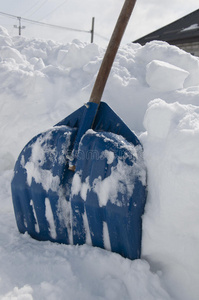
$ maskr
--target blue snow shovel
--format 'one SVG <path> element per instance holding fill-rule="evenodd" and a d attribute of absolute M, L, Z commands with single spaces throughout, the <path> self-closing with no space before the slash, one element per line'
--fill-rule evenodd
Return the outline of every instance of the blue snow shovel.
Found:
<path fill-rule="evenodd" d="M 36 136 L 27 144 L 20 154 L 15 166 L 13 179 L 11 183 L 13 203 L 17 225 L 21 233 L 27 232 L 32 237 L 41 241 L 49 241 L 67 244 L 88 244 L 110 250 L 130 259 L 140 258 L 141 247 L 142 219 L 146 197 L 146 172 L 143 160 L 143 149 L 138 139 L 119 117 L 106 103 L 100 102 L 107 79 L 109 74 L 122 37 L 136 0 L 126 0 L 124 4 L 113 33 L 96 80 L 89 102 L 47 131 Z"/>

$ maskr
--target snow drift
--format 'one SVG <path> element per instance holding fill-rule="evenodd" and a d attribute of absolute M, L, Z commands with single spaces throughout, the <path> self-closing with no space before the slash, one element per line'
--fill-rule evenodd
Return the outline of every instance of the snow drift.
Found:
<path fill-rule="evenodd" d="M 110 252 L 86 246 L 77 247 L 34 241 L 26 235 L 20 235 L 17 231 L 13 211 L 10 190 L 10 184 L 14 163 L 25 144 L 35 135 L 51 127 L 87 101 L 104 53 L 103 49 L 94 44 L 87 44 L 76 40 L 67 44 L 60 44 L 50 41 L 10 37 L 4 28 L 0 28 L 0 137 L 1 141 L 0 154 L 0 277 L 0 299 L 9 299 L 83 299 L 158 299 L 195 300 L 199 299 L 199 262 L 198 258 L 199 246 L 199 189 L 197 181 L 199 174 L 199 59 L 177 48 L 166 43 L 154 41 L 142 47 L 138 44 L 129 44 L 120 48 L 112 69 L 103 98 L 139 137 L 143 144 L 145 161 L 148 173 L 148 197 L 143 222 L 142 259 L 133 262 Z"/>

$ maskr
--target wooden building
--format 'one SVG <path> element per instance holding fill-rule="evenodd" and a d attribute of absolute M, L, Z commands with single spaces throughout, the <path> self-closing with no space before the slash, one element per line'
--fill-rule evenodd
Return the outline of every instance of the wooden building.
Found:
<path fill-rule="evenodd" d="M 172 45 L 175 45 L 184 50 L 196 56 L 199 56 L 199 9 L 181 18 L 176 21 L 169 24 L 145 36 L 134 41 L 133 42 L 143 45 L 148 42 L 154 40 L 158 40 L 165 41 Z"/>

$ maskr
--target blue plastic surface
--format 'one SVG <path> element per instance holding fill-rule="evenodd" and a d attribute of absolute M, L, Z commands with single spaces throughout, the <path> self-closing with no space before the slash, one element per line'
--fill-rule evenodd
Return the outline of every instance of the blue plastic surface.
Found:
<path fill-rule="evenodd" d="M 14 209 L 18 228 L 21 233 L 28 232 L 33 238 L 44 241 L 49 240 L 55 242 L 69 244 L 82 244 L 87 243 L 119 253 L 124 256 L 132 259 L 140 257 L 141 229 L 141 217 L 143 213 L 146 196 L 145 177 L 145 171 L 143 166 L 142 181 L 140 175 L 131 176 L 134 169 L 137 165 L 137 153 L 134 148 L 139 149 L 139 162 L 142 166 L 142 148 L 139 141 L 135 135 L 111 109 L 107 104 L 101 102 L 98 112 L 95 104 L 88 103 L 88 106 L 83 106 L 47 131 L 36 136 L 27 144 L 20 154 L 15 166 L 14 175 L 11 186 Z M 106 199 L 105 206 L 101 202 L 100 191 L 96 192 L 94 187 L 97 182 L 105 187 L 104 183 L 112 178 L 112 171 L 122 164 L 128 169 L 127 179 L 123 174 L 117 184 L 122 188 L 110 199 Z M 76 173 L 72 172 L 68 168 L 71 158 L 76 164 Z M 93 130 L 86 131 L 92 126 Z M 130 192 L 133 184 L 133 193 Z M 115 197 L 115 202 L 111 200 Z M 86 187 L 89 188 L 86 193 Z"/>
<path fill-rule="evenodd" d="M 140 257 L 141 243 L 141 234 L 142 226 L 141 217 L 144 212 L 145 201 L 146 197 L 145 184 L 145 169 L 143 163 L 142 150 L 140 146 L 135 147 L 120 136 L 109 132 L 102 132 L 98 133 L 92 131 L 85 134 L 81 142 L 79 149 L 79 158 L 77 162 L 74 186 L 78 181 L 79 189 L 76 185 L 73 192 L 73 186 L 70 200 L 72 209 L 72 222 L 73 244 L 84 244 L 91 239 L 91 245 L 111 250 L 131 259 L 135 259 Z"/>

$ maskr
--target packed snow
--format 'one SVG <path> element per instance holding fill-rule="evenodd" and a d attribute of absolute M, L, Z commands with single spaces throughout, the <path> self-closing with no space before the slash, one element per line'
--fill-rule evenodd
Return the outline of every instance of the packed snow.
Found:
<path fill-rule="evenodd" d="M 199 171 L 199 59 L 175 47 L 159 41 L 150 42 L 143 46 L 136 44 L 128 44 L 120 48 L 115 61 L 102 99 L 108 103 L 137 135 L 144 146 L 144 156 L 148 178 L 148 194 L 143 221 L 142 259 L 131 261 L 113 253 L 87 245 L 77 246 L 56 244 L 49 242 L 39 242 L 30 238 L 27 234 L 21 235 L 17 230 L 12 203 L 10 187 L 15 162 L 20 152 L 28 141 L 35 135 L 48 129 L 88 101 L 105 50 L 94 44 L 89 44 L 76 40 L 66 44 L 60 44 L 53 41 L 30 39 L 9 36 L 6 30 L 1 27 L 0 32 L 0 137 L 1 141 L 0 158 L 0 299 L 33 300 L 99 299 L 182 300 L 199 300 L 199 187 L 198 183 Z M 47 217 L 51 223 L 52 213 L 46 197 Z M 104 226 L 107 248 L 109 244 L 107 228 Z M 113 153 L 104 153 L 111 164 Z M 51 225 L 51 235 L 55 235 L 54 224 Z M 39 154 L 36 148 L 35 156 Z"/>

